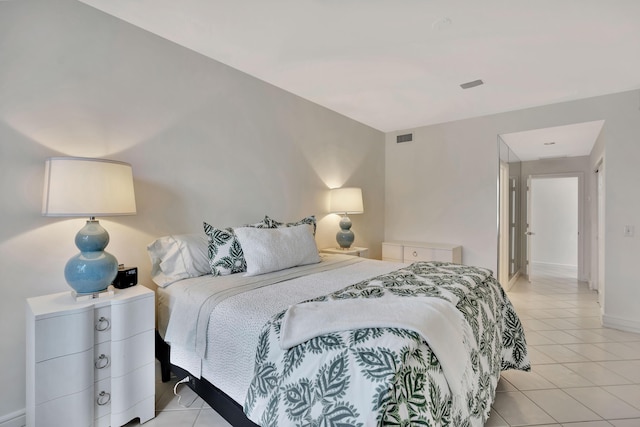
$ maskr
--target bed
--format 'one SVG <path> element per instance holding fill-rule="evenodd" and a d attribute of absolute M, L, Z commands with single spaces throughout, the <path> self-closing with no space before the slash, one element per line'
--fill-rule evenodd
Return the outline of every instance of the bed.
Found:
<path fill-rule="evenodd" d="M 293 262 L 294 266 L 239 274 L 211 275 L 204 264 L 212 262 L 210 243 L 212 236 L 208 240 L 200 236 L 170 236 L 171 243 L 149 247 L 158 287 L 158 353 L 166 380 L 168 365 L 180 377 L 188 377 L 188 385 L 234 426 L 333 425 L 433 425 L 482 426 L 488 418 L 501 370 L 509 369 L 530 370 L 523 328 L 508 298 L 488 269 L 439 262 L 393 263 L 340 255 L 318 255 L 317 248 L 304 257 L 317 257 L 317 262 Z M 235 229 L 232 237 L 242 243 L 247 265 L 258 262 L 251 256 L 253 241 Z M 249 234 L 264 236 L 263 231 L 249 230 Z M 306 227 L 294 222 L 292 229 Z M 298 247 L 293 252 L 305 252 Z"/>

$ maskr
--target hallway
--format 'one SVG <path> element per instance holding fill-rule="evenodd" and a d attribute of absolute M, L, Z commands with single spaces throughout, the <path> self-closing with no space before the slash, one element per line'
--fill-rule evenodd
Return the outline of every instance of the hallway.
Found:
<path fill-rule="evenodd" d="M 525 328 L 532 365 L 532 372 L 505 371 L 499 384 L 492 415 L 486 426 L 491 427 L 535 425 L 539 426 L 602 427 L 640 427 L 640 335 L 604 328 L 600 325 L 597 293 L 589 290 L 587 284 L 575 280 L 575 270 L 537 265 L 532 284 L 521 278 L 508 294 Z"/>

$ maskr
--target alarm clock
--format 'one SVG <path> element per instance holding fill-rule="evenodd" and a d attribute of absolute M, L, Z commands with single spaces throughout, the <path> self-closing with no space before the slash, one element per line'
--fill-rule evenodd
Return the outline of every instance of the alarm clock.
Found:
<path fill-rule="evenodd" d="M 114 280 L 113 285 L 115 288 L 122 289 L 130 287 L 136 285 L 137 283 L 138 272 L 137 267 L 125 267 L 121 265 L 118 269 L 116 277 Z"/>

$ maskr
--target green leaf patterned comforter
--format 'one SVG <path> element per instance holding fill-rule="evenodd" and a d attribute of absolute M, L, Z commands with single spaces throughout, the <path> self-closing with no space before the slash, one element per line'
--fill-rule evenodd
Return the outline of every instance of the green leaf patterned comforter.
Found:
<path fill-rule="evenodd" d="M 439 262 L 417 262 L 407 267 L 357 283 L 313 301 L 326 301 L 349 298 L 379 298 L 386 294 L 405 297 L 424 296 L 442 298 L 454 304 L 471 326 L 478 349 L 470 354 L 476 383 L 463 396 L 453 399 L 439 361 L 419 333 L 395 328 L 369 328 L 333 333 L 317 337 L 288 350 L 282 350 L 279 344 L 281 324 L 285 311 L 276 315 L 263 327 L 256 352 L 254 377 L 247 393 L 244 410 L 248 417 L 261 426 L 452 426 L 483 426 L 488 417 L 501 370 L 510 369 L 530 370 L 524 334 L 520 321 L 502 288 L 487 269 Z"/>

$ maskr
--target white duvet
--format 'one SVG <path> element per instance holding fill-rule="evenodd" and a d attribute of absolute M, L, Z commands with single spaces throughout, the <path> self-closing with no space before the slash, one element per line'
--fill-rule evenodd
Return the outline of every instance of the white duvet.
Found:
<path fill-rule="evenodd" d="M 285 281 L 274 283 L 231 296 L 221 301 L 216 300 L 214 309 L 208 317 L 207 338 L 207 355 L 202 359 L 195 350 L 191 338 L 174 336 L 171 348 L 171 362 L 196 376 L 205 378 L 242 405 L 253 376 L 255 352 L 260 331 L 266 322 L 275 314 L 294 304 L 339 290 L 354 283 L 401 268 L 406 264 L 383 262 L 340 255 L 323 255 L 322 271 L 299 277 L 292 278 L 290 270 L 265 275 L 267 280 L 273 281 L 272 275 L 280 275 Z M 173 335 L 190 329 L 186 322 L 193 321 L 200 307 L 193 307 L 187 316 L 179 315 L 167 320 L 169 314 L 181 297 L 194 293 L 190 290 L 219 286 L 222 281 L 236 280 L 246 285 L 248 279 L 239 274 L 221 277 L 205 276 L 180 281 L 158 291 L 159 308 L 158 319 L 160 332 L 166 337 L 166 330 L 173 330 Z M 332 262 L 335 269 L 324 270 Z M 202 296 L 191 299 L 201 300 Z"/>

